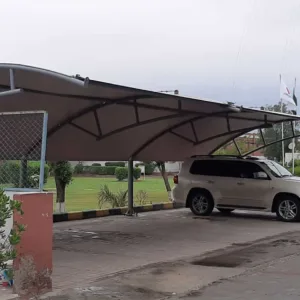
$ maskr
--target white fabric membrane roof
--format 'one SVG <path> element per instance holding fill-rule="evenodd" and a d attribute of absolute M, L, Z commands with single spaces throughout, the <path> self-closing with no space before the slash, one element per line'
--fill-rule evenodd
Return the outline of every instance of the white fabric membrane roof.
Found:
<path fill-rule="evenodd" d="M 112 160 L 127 160 L 131 157 L 135 160 L 147 161 L 154 160 L 177 161 L 193 155 L 205 155 L 210 154 L 233 138 L 257 128 L 261 128 L 285 121 L 300 120 L 297 116 L 288 115 L 245 108 L 237 108 L 226 104 L 165 94 L 127 87 L 91 80 L 87 78 L 69 76 L 46 70 L 28 66 L 9 64 L 0 64 L 0 88 L 5 91 L 10 89 L 10 70 L 13 70 L 15 89 L 21 88 L 24 92 L 7 95 L 0 95 L 0 112 L 25 111 L 43 110 L 48 112 L 48 134 L 46 159 L 53 161 L 64 160 L 79 161 Z"/>

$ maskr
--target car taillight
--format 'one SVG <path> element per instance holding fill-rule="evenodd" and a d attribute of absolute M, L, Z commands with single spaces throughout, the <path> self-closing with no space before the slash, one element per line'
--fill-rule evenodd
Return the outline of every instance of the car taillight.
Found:
<path fill-rule="evenodd" d="M 175 175 L 173 178 L 173 180 L 174 184 L 178 184 L 178 175 Z"/>

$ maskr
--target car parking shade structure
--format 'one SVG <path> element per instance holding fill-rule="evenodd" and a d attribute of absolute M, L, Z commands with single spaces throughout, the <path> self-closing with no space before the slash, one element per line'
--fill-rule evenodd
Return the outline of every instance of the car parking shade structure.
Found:
<path fill-rule="evenodd" d="M 205 155 L 213 153 L 218 148 L 234 138 L 257 128 L 264 128 L 277 123 L 299 119 L 295 116 L 238 107 L 230 104 L 183 97 L 127 87 L 93 80 L 79 76 L 69 76 L 43 69 L 28 66 L 12 64 L 0 64 L 0 112 L 25 111 L 48 111 L 48 129 L 46 158 L 50 161 L 68 160 L 73 161 L 122 160 L 157 161 L 177 161 L 193 155 Z M 41 142 L 36 140 L 36 144 L 28 145 L 28 152 Z M 17 137 L 11 136 L 12 140 Z"/>

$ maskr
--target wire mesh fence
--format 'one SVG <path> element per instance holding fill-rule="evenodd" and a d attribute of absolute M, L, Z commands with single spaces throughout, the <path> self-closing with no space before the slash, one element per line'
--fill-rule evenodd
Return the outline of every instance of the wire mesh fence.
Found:
<path fill-rule="evenodd" d="M 47 112 L 42 112 L 35 111 L 31 112 L 0 113 L 0 186 L 5 189 L 31 189 L 42 190 L 44 182 L 47 177 L 47 170 L 45 170 L 45 154 L 46 144 L 47 122 Z"/>

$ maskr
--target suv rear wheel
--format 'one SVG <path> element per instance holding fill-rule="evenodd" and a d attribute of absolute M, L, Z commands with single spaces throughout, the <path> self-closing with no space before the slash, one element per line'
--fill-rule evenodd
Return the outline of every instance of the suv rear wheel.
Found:
<path fill-rule="evenodd" d="M 193 191 L 189 197 L 189 205 L 191 210 L 195 215 L 200 216 L 205 216 L 210 215 L 213 210 L 214 206 L 214 202 L 211 196 L 208 192 L 200 190 L 198 191 Z"/>
<path fill-rule="evenodd" d="M 276 212 L 278 219 L 283 221 L 288 222 L 298 221 L 300 218 L 300 203 L 298 198 L 290 195 L 291 196 L 284 196 L 279 200 L 278 201 L 277 205 Z"/>

